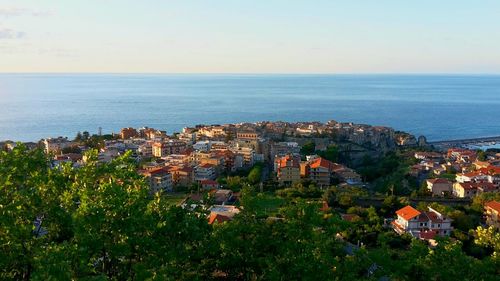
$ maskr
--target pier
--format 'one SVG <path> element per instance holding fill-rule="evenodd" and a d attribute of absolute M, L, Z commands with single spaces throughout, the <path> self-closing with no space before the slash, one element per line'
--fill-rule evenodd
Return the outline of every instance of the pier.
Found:
<path fill-rule="evenodd" d="M 492 137 L 487 137 L 475 138 L 465 139 L 447 140 L 428 142 L 428 144 L 432 145 L 439 148 L 464 147 L 462 146 L 472 145 L 476 145 L 483 146 L 491 144 L 500 144 L 500 136 L 494 136 Z"/>

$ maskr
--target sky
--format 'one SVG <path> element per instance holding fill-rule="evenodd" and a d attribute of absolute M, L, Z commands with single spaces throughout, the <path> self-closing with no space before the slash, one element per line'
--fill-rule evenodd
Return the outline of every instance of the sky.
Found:
<path fill-rule="evenodd" d="M 500 73 L 500 0 L 494 0 L 244 0 L 30 0 L 0 0 L 0 72 L 7 73 L 27 72 L 168 73 L 468 73 Z"/>

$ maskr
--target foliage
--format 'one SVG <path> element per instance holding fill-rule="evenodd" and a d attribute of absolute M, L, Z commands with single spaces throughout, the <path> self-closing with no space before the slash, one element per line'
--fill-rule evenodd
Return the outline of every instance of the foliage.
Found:
<path fill-rule="evenodd" d="M 332 212 L 322 213 L 317 187 L 298 184 L 289 190 L 281 190 L 283 197 L 270 193 L 257 193 L 255 187 L 243 183 L 241 191 L 241 211 L 233 221 L 211 225 L 207 223 L 207 212 L 201 207 L 194 210 L 184 209 L 171 204 L 182 196 L 172 198 L 160 193 L 151 195 L 143 177 L 137 174 L 135 164 L 127 154 L 109 163 L 98 163 L 96 150 L 87 152 L 87 165 L 77 169 L 65 164 L 56 169 L 51 168 L 49 159 L 40 149 L 30 150 L 21 145 L 10 152 L 0 152 L 0 280 L 378 280 L 382 278 L 394 280 L 494 280 L 498 277 L 500 265 L 498 258 L 500 235 L 494 228 L 477 228 L 474 234 L 473 247 L 448 239 L 439 240 L 438 246 L 433 248 L 406 235 L 401 236 L 383 228 L 383 218 L 404 203 L 396 196 L 387 196 L 380 209 L 356 207 L 355 201 L 367 195 L 366 189 L 332 187 L 323 194 L 323 198 L 334 208 Z M 339 207 L 360 218 L 351 222 L 342 221 L 335 211 Z M 432 206 L 450 215 L 457 211 L 469 216 L 475 210 Z M 242 178 L 232 178 L 226 184 L 240 185 Z M 482 259 L 467 254 L 463 248 L 469 248 Z M 363 247 L 355 247 L 358 240 Z M 340 232 L 345 240 L 337 237 Z"/>
<path fill-rule="evenodd" d="M 329 206 L 336 208 L 342 208 L 346 209 L 351 206 L 355 205 L 355 202 L 358 198 L 365 197 L 368 195 L 367 191 L 364 189 L 356 187 L 339 187 L 333 186 L 324 192 L 323 196 L 323 200 L 327 202 Z"/>
<path fill-rule="evenodd" d="M 330 161 L 334 162 L 338 162 L 339 158 L 339 150 L 337 146 L 333 145 L 329 145 L 325 151 L 318 151 L 317 154 L 321 157 Z"/>
<path fill-rule="evenodd" d="M 254 166 L 250 171 L 248 175 L 248 181 L 252 184 L 256 184 L 260 182 L 262 177 L 262 165 L 254 165 Z"/>
<path fill-rule="evenodd" d="M 300 153 L 303 155 L 310 155 L 314 154 L 315 150 L 316 150 L 315 147 L 316 147 L 315 142 L 311 141 L 307 141 L 301 148 Z"/>

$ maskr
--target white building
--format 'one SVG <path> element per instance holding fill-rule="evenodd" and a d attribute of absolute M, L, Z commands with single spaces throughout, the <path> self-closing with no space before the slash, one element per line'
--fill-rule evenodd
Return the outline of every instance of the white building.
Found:
<path fill-rule="evenodd" d="M 398 218 L 392 222 L 393 229 L 399 234 L 408 233 L 414 237 L 427 240 L 432 239 L 436 236 L 448 236 L 453 229 L 451 225 L 452 220 L 443 215 L 430 207 L 428 212 L 421 212 L 410 206 L 407 206 L 395 212 Z"/>
<path fill-rule="evenodd" d="M 216 170 L 216 166 L 209 164 L 204 164 L 196 166 L 195 166 L 194 170 L 195 178 L 196 181 L 209 180 L 213 180 L 215 179 L 217 175 Z"/>
<path fill-rule="evenodd" d="M 44 139 L 43 141 L 45 148 L 45 152 L 48 153 L 59 153 L 65 148 L 71 147 L 75 145 L 76 144 L 70 141 L 66 138 L 60 137 L 56 138 L 52 138 Z"/>

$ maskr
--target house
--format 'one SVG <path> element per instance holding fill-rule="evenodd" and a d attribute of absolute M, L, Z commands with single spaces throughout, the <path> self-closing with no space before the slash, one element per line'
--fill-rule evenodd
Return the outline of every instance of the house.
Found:
<path fill-rule="evenodd" d="M 447 154 L 447 158 L 454 161 L 464 163 L 470 163 L 474 162 L 477 158 L 477 153 L 474 151 L 466 149 L 454 148 L 450 149 L 449 149 Z"/>
<path fill-rule="evenodd" d="M 205 179 L 200 181 L 201 187 L 206 190 L 217 189 L 219 188 L 219 183 L 213 180 Z"/>
<path fill-rule="evenodd" d="M 429 211 L 425 212 L 421 212 L 408 205 L 396 211 L 397 219 L 391 223 L 394 230 L 399 234 L 407 233 L 416 238 L 427 240 L 432 239 L 436 236 L 445 236 L 449 235 L 453 229 L 451 225 L 452 220 L 433 209 L 429 207 Z"/>
<path fill-rule="evenodd" d="M 172 191 L 173 187 L 172 174 L 168 172 L 169 171 L 165 168 L 160 168 L 152 170 L 140 172 L 148 179 L 149 183 L 151 192 L 154 193 L 161 191 Z"/>
<path fill-rule="evenodd" d="M 456 181 L 460 183 L 471 182 L 483 181 L 487 181 L 488 177 L 487 175 L 482 173 L 479 171 L 472 171 L 474 172 L 462 173 L 456 174 Z"/>
<path fill-rule="evenodd" d="M 55 154 L 61 153 L 63 149 L 71 147 L 76 145 L 75 143 L 70 141 L 66 138 L 60 137 L 56 138 L 52 138 L 44 139 L 43 142 L 46 154 L 47 153 L 57 153 Z"/>
<path fill-rule="evenodd" d="M 333 177 L 339 181 L 340 182 L 344 182 L 350 185 L 358 185 L 362 183 L 362 179 L 360 175 L 356 172 L 354 170 L 342 165 L 334 163 L 332 171 L 333 171 Z"/>
<path fill-rule="evenodd" d="M 441 196 L 445 194 L 450 193 L 452 189 L 452 184 L 449 180 L 440 178 L 435 178 L 437 179 L 430 179 L 426 180 L 427 186 L 427 190 L 432 193 L 433 196 Z"/>
<path fill-rule="evenodd" d="M 211 164 L 203 164 L 195 166 L 194 171 L 195 180 L 198 181 L 209 179 L 210 180 L 215 180 L 215 179 L 217 175 L 216 170 L 216 166 Z"/>
<path fill-rule="evenodd" d="M 496 191 L 499 189 L 493 183 L 487 182 L 458 182 L 453 184 L 453 188 L 452 192 L 453 196 L 461 198 L 471 198 L 475 196 L 475 195 L 479 193 Z"/>
<path fill-rule="evenodd" d="M 129 127 L 127 128 L 122 128 L 120 132 L 120 135 L 121 139 L 128 139 L 138 137 L 139 135 L 138 131 L 134 128 Z"/>
<path fill-rule="evenodd" d="M 283 157 L 277 157 L 275 160 L 275 170 L 277 174 L 277 178 L 280 185 L 290 185 L 300 181 L 300 157 L 295 157 L 291 155 L 287 155 Z"/>
<path fill-rule="evenodd" d="M 300 164 L 300 169 L 301 177 L 308 178 L 313 182 L 319 187 L 327 187 L 331 184 L 334 166 L 334 163 L 320 157 L 315 157 L 310 160 L 306 162 Z"/>
<path fill-rule="evenodd" d="M 233 206 L 218 205 L 214 205 L 209 208 L 210 214 L 208 218 L 209 222 L 207 223 L 212 224 L 217 223 L 221 223 L 232 220 L 234 216 L 240 212 L 240 211 L 237 207 Z"/>
<path fill-rule="evenodd" d="M 439 162 L 443 160 L 443 155 L 439 153 L 433 152 L 416 152 L 414 155 L 415 158 L 421 160 L 431 161 L 435 162 Z"/>
<path fill-rule="evenodd" d="M 170 140 L 166 142 L 157 142 L 153 143 L 152 148 L 152 152 L 153 156 L 158 157 L 164 157 L 168 155 L 175 154 L 180 154 L 186 150 L 187 146 L 185 142 L 180 141 L 176 140 Z"/>
<path fill-rule="evenodd" d="M 216 204 L 222 205 L 223 204 L 234 201 L 233 198 L 233 192 L 232 190 L 224 189 L 218 189 L 212 193 L 212 195 Z"/>
<path fill-rule="evenodd" d="M 300 155 L 300 150 L 301 148 L 297 142 L 277 142 L 279 143 L 275 143 L 271 144 L 270 153 L 271 159 L 277 156 L 280 157 L 285 156 L 290 154 L 293 155 Z"/>
<path fill-rule="evenodd" d="M 233 219 L 227 216 L 216 213 L 210 213 L 208 220 L 208 224 L 213 225 L 211 224 L 218 223 L 223 223 L 227 221 L 231 221 Z"/>
<path fill-rule="evenodd" d="M 489 226 L 492 226 L 498 229 L 500 229 L 500 202 L 496 201 L 491 201 L 484 204 L 485 211 L 484 212 L 486 220 L 486 224 Z"/>
<path fill-rule="evenodd" d="M 173 167 L 169 167 L 169 171 L 172 175 L 173 183 L 176 186 L 180 186 L 187 187 L 191 186 L 194 181 L 194 173 L 192 168 L 188 167 L 176 166 L 171 166 Z"/>

